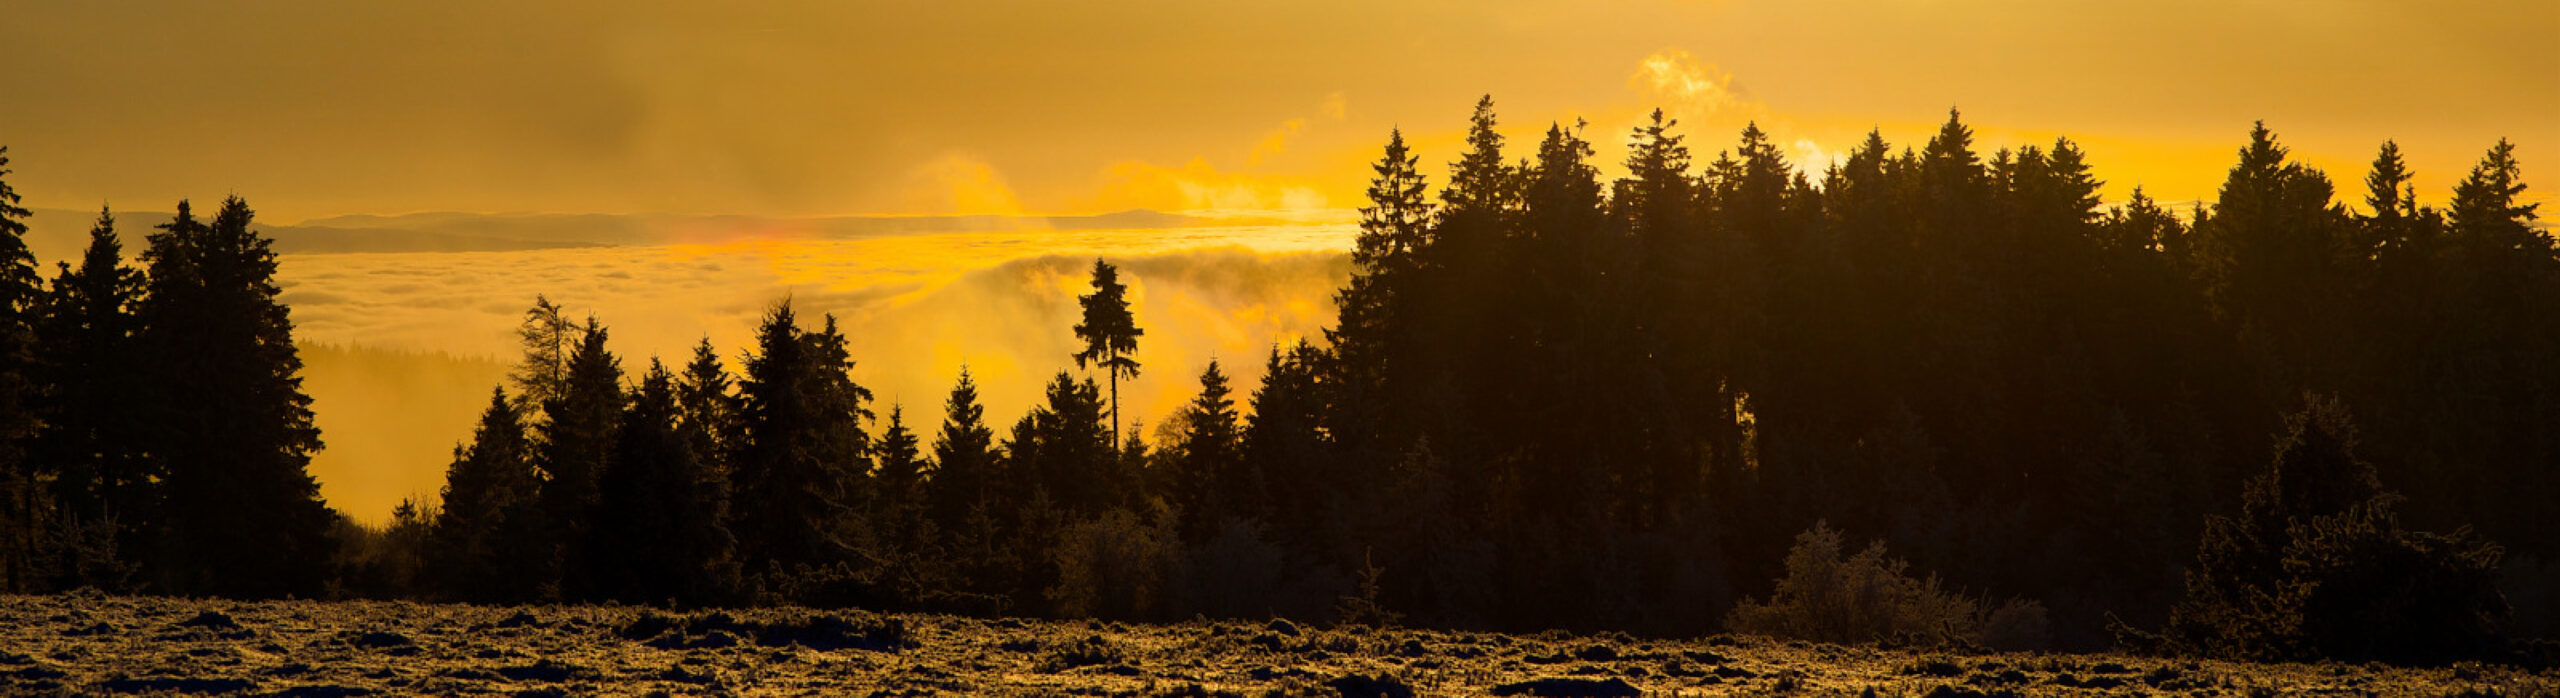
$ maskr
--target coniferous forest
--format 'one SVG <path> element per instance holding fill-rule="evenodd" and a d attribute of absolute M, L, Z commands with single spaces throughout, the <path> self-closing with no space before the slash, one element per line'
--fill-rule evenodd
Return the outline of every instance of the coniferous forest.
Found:
<path fill-rule="evenodd" d="M 1146 430 L 1119 418 L 1119 383 L 1153 367 L 1115 264 L 1096 259 L 1081 318 L 1043 401 L 1013 424 L 991 424 L 965 371 L 941 404 L 884 405 L 851 377 L 853 327 L 772 304 L 751 345 L 648 360 L 615 353 L 607 318 L 575 318 L 541 298 L 523 315 L 521 364 L 454 450 L 440 498 L 403 505 L 387 527 L 367 528 L 327 509 L 304 465 L 319 447 L 268 245 L 238 196 L 201 221 L 187 207 L 141 238 L 138 268 L 103 212 L 79 263 L 38 270 L 0 158 L 0 591 L 99 590 L 190 596 L 402 598 L 480 603 L 607 602 L 696 607 L 788 604 L 1122 620 L 1286 617 L 1306 622 L 1689 636 L 1728 630 L 1818 640 L 2149 652 L 2270 660 L 2549 661 L 2560 625 L 2560 531 L 2547 507 L 2560 475 L 2560 251 L 2537 217 L 2509 143 L 2495 143 L 2450 192 L 2420 192 L 2392 142 L 2345 182 L 2296 161 L 2266 124 L 2238 133 L 2236 157 L 2212 201 L 2101 203 L 2099 168 L 2070 139 L 1985 153 L 1955 112 L 1922 144 L 1868 139 L 1820 172 L 1790 162 L 1756 126 L 1719 146 L 1661 116 L 1625 135 L 1551 124 L 1533 144 L 1505 141 L 1490 98 L 1477 103 L 1462 156 L 1440 168 L 1391 133 L 1376 160 L 1337 322 L 1320 340 L 1271 347 L 1259 386 L 1209 364 L 1188 407 Z M 1625 178 L 1602 181 L 1600 157 L 1623 158 Z"/>

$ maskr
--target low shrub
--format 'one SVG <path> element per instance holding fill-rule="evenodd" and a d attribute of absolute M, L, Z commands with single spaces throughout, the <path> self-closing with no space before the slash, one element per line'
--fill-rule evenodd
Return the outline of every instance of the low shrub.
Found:
<path fill-rule="evenodd" d="M 1159 522 L 1149 522 L 1123 509 L 1112 509 L 1093 519 L 1071 525 L 1061 532 L 1051 557 L 1058 569 L 1058 583 L 1046 593 L 1063 615 L 1138 620 L 1159 619 L 1168 583 L 1180 566 L 1180 550 L 1173 530 Z"/>
<path fill-rule="evenodd" d="M 2011 599 L 1985 615 L 1979 626 L 1976 642 L 1987 648 L 2000 651 L 2032 651 L 2045 649 L 2050 646 L 2049 620 L 2044 606 L 2038 601 L 2023 599 Z"/>
<path fill-rule="evenodd" d="M 1973 601 L 1941 589 L 1936 579 L 1910 577 L 1905 561 L 1890 558 L 1880 541 L 1851 556 L 1842 559 L 1842 535 L 1824 522 L 1801 534 L 1785 560 L 1786 577 L 1781 578 L 1768 602 L 1745 598 L 1729 615 L 1726 627 L 1735 632 L 1830 643 L 1901 641 L 1937 644 L 1975 640 L 1981 624 Z"/>

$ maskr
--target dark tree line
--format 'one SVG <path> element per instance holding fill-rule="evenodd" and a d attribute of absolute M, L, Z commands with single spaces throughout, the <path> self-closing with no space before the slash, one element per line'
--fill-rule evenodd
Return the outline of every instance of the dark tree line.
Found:
<path fill-rule="evenodd" d="M 703 343 L 679 371 L 654 361 L 635 379 L 607 346 L 607 328 L 538 300 L 522 325 L 526 359 L 455 456 L 440 504 L 409 504 L 338 571 L 355 591 L 489 602 L 612 600 L 693 605 L 779 602 L 1146 619 L 1267 615 L 1524 630 L 1555 627 L 1685 634 L 1714 629 L 1741 596 L 1767 594 L 1798 534 L 1821 522 L 1886 543 L 1963 594 L 2040 599 L 2063 646 L 2101 647 L 2115 637 L 2167 652 L 2429 661 L 2494 652 L 2508 617 L 2497 583 L 2503 557 L 2554 560 L 2560 538 L 2539 506 L 2560 475 L 2560 261 L 2504 141 L 2460 182 L 2447 209 L 2421 206 L 2396 146 L 2384 143 L 2355 206 L 2258 126 L 2214 200 L 2179 212 L 2142 194 L 2102 207 L 2093 166 L 2069 139 L 1983 154 L 1955 113 L 1924 144 L 1895 148 L 1876 133 L 1820 173 L 1797 168 L 1756 126 L 1706 158 L 1661 113 L 1628 135 L 1624 178 L 1602 182 L 1581 125 L 1554 125 L 1515 159 L 1487 99 L 1477 104 L 1464 150 L 1437 191 L 1398 133 L 1376 163 L 1337 323 L 1321 342 L 1272 348 L 1260 386 L 1235 386 L 1213 361 L 1194 401 L 1154 426 L 1123 431 L 1114 393 L 1144 352 L 1117 268 L 1098 259 L 1075 333 L 1084 348 L 1010 430 L 991 425 L 964 370 L 936 419 L 878 405 L 852 377 L 846 330 L 775 305 L 734 365 Z M 235 398 L 175 400 L 147 419 L 39 418 L 31 453 L 67 447 L 91 464 L 68 490 L 59 469 L 14 468 L 11 492 L 50 489 L 65 522 L 99 521 L 96 511 L 173 522 L 204 514 L 175 485 L 223 472 L 222 497 L 254 486 L 291 496 L 253 530 L 188 533 L 204 551 L 311 529 L 315 508 L 297 464 L 315 443 L 265 275 L 273 269 L 236 201 L 208 228 L 182 216 L 154 238 L 145 275 L 118 270 L 113 245 L 56 282 L 35 327 L 85 385 L 165 384 Z M 160 589 L 273 592 L 275 564 L 228 567 L 145 534 L 169 526 L 63 527 L 74 549 L 153 550 Z M 184 358 L 184 377 L 111 370 L 198 336 L 231 342 Z M 117 413 L 74 392 L 36 389 L 33 415 Z M 223 424 L 225 439 L 182 439 L 182 424 Z M 236 470 L 186 469 L 218 457 Z"/>
<path fill-rule="evenodd" d="M 187 201 L 179 202 L 176 216 L 146 237 L 138 269 L 129 264 L 111 214 L 102 210 L 77 267 L 65 261 L 46 284 L 24 244 L 26 211 L 9 185 L 0 181 L 0 479 L 0 589 L 21 592 L 82 586 L 179 594 L 258 597 L 323 595 L 333 578 L 341 521 L 323 503 L 305 466 L 322 444 L 301 386 L 287 309 L 276 301 L 275 258 L 244 200 L 232 196 L 209 221 L 196 219 Z M 0 178 L 9 174 L 0 149 Z"/>
<path fill-rule="evenodd" d="M 1275 614 L 1513 629 L 1606 628 L 1682 634 L 1715 628 L 1738 597 L 1766 591 L 1796 534 L 1822 521 L 1881 539 L 1964 594 L 2040 599 L 2064 646 L 2102 647 L 2118 630 L 2152 648 L 2225 654 L 2430 659 L 2380 641 L 2341 645 L 2332 623 L 2415 578 L 2446 594 L 2395 612 L 2473 656 L 2501 633 L 2497 539 L 2523 557 L 2560 553 L 2535 504 L 2554 485 L 2552 404 L 2560 267 L 2503 142 L 2456 189 L 2450 209 L 2419 207 L 2395 146 L 2384 144 L 2359 210 L 2258 127 L 2216 200 L 2182 215 L 2143 195 L 2102 208 L 2091 164 L 2070 140 L 1981 154 L 1954 115 L 1923 147 L 1894 149 L 1875 134 L 1823 173 L 1800 172 L 1756 126 L 1732 149 L 1702 160 L 1661 116 L 1630 134 L 1625 179 L 1601 182 L 1579 125 L 1548 127 L 1530 158 L 1509 158 L 1489 100 L 1480 103 L 1448 185 L 1435 191 L 1398 135 L 1377 163 L 1338 323 L 1322 343 L 1273 348 L 1260 386 L 1237 386 L 1212 362 L 1195 400 L 1145 433 L 1121 433 L 1099 378 L 1134 375 L 1142 349 L 1116 267 L 1098 260 L 1077 333 L 1089 378 L 1062 371 L 1009 431 L 991 426 L 964 371 L 937 421 L 876 416 L 832 320 L 808 330 L 786 303 L 771 311 L 733 380 L 706 344 L 681 375 L 620 380 L 599 325 L 573 326 L 545 301 L 528 316 L 526 367 L 458 458 L 431 550 L 549 551 L 472 559 L 428 557 L 423 569 L 508 584 L 425 586 L 452 599 L 840 603 L 964 611 L 1160 618 Z M 2351 413 L 2367 424 L 2351 466 L 2266 475 L 2271 434 L 2284 473 L 2312 435 L 2342 430 Z M 2358 476 L 2373 483 L 2330 506 L 2280 515 L 2261 499 Z M 2225 603 L 2246 588 L 2297 590 L 2276 606 Z M 2324 595 L 2282 570 L 2337 570 Z M 2290 635 L 2242 638 L 2225 631 L 2279 621 Z"/>

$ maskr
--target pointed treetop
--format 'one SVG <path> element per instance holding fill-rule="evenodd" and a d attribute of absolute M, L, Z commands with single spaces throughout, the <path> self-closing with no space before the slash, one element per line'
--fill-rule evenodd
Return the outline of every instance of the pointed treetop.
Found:
<path fill-rule="evenodd" d="M 1467 137 L 1468 150 L 1452 166 L 1450 185 L 1442 190 L 1443 216 L 1458 216 L 1476 212 L 1500 212 L 1515 207 L 1517 197 L 1510 170 L 1501 153 L 1503 138 L 1497 131 L 1491 95 L 1484 95 L 1476 105 Z"/>
<path fill-rule="evenodd" d="M 2516 200 L 2527 188 L 2522 180 L 2520 165 L 2514 155 L 2514 145 L 2503 137 L 2455 188 L 2454 207 L 2457 220 L 2470 221 L 2529 221 L 2538 219 L 2538 203 L 2517 205 Z"/>
<path fill-rule="evenodd" d="M 23 220 L 32 216 L 32 212 L 20 206 L 21 197 L 8 182 L 7 177 L 13 172 L 8 168 L 7 146 L 0 146 L 0 235 L 16 236 L 25 234 L 28 230 Z"/>
<path fill-rule="evenodd" d="M 2407 168 L 2396 142 L 2386 139 L 2380 147 L 2366 180 L 2368 194 L 2365 200 L 2373 218 L 2385 220 L 2398 220 L 2414 213 L 2414 202 L 2404 194 L 2414 174 Z"/>

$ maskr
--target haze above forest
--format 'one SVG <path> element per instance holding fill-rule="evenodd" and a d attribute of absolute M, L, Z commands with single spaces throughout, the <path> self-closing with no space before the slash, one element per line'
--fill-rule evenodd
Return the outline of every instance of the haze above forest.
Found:
<path fill-rule="evenodd" d="M 2485 142 L 2519 136 L 2524 162 L 2560 162 L 2560 141 L 2509 132 L 2519 124 L 2560 124 L 2559 55 L 2542 48 L 2560 33 L 2560 4 L 2521 0 L 2436 5 L 2366 0 L 2302 6 L 2184 0 L 2131 7 L 2026 1 L 1853 3 L 1664 0 L 1618 3 L 1378 3 L 1335 0 L 1249 7 L 1154 1 L 1101 4 L 778 2 L 749 8 L 505 3 L 212 5 L 7 3 L 0 64 L 21 66 L 0 115 L 35 208 L 90 209 L 104 199 L 140 210 L 237 191 L 260 202 L 262 221 L 285 224 L 338 215 L 449 211 L 829 215 L 1356 207 L 1379 132 L 1402 125 L 1426 163 L 1445 163 L 1460 150 L 1462 106 L 1481 93 L 1501 95 L 1517 141 L 1549 122 L 1587 119 L 1607 143 L 1659 106 L 1714 143 L 1755 119 L 1794 161 L 1816 171 L 1876 126 L 1895 144 L 1923 141 L 1948 106 L 1963 106 L 1986 149 L 2074 137 L 2105 170 L 2111 203 L 2139 184 L 2163 202 L 2210 198 L 2234 137 L 2256 118 L 2282 129 L 2298 157 L 2329 172 L 2357 171 L 2377 139 L 2395 138 L 2411 155 L 2418 190 L 2439 198 Z M 1600 158 L 1605 177 L 1621 174 L 1616 158 Z"/>

